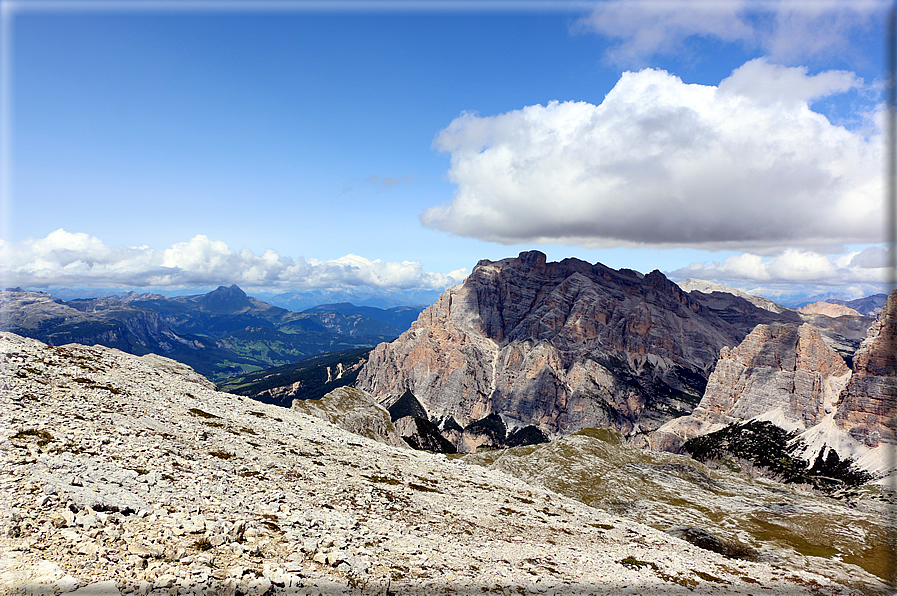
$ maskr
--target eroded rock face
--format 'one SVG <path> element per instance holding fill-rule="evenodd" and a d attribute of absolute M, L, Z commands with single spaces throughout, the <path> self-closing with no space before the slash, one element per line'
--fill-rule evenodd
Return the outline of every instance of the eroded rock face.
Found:
<path fill-rule="evenodd" d="M 894 445 L 897 426 L 897 351 L 897 291 L 891 293 L 885 306 L 879 313 L 853 360 L 854 372 L 843 397 L 843 405 L 836 417 L 838 424 L 854 437 L 870 447 L 877 447 L 881 441 Z"/>
<path fill-rule="evenodd" d="M 806 428 L 815 425 L 838 404 L 840 393 L 849 379 L 850 371 L 843 359 L 826 346 L 819 332 L 815 327 L 806 324 L 798 326 L 775 325 L 759 325 L 736 349 L 723 348 L 700 405 L 704 417 L 726 421 L 748 419 L 774 409 L 781 409 L 787 420 L 798 421 Z"/>
<path fill-rule="evenodd" d="M 687 439 L 716 430 L 730 423 L 774 413 L 778 420 L 803 430 L 820 423 L 826 415 L 832 415 L 840 402 L 840 395 L 850 378 L 851 372 L 843 359 L 826 345 L 818 329 L 810 325 L 771 324 L 758 326 L 735 348 L 722 347 L 719 360 L 709 380 L 702 400 L 689 416 L 674 420 L 661 427 L 649 440 L 652 447 L 667 450 L 675 450 Z"/>
<path fill-rule="evenodd" d="M 740 324 L 746 314 L 733 311 L 731 322 L 692 297 L 657 271 L 645 275 L 629 270 L 616 270 L 574 259 L 548 263 L 543 253 L 532 251 L 499 262 L 481 261 L 463 284 L 447 290 L 397 341 L 376 347 L 360 374 L 356 385 L 386 404 L 409 389 L 418 397 L 432 419 L 454 418 L 462 426 L 496 412 L 522 426 L 531 424 L 550 434 L 567 433 L 589 426 L 612 427 L 626 433 L 653 428 L 678 415 L 687 414 L 698 400 L 721 347 L 737 345 L 753 326 L 753 320 L 781 316 L 734 297 L 718 310 L 722 312 L 734 302 L 752 318 L 748 326 Z"/>
<path fill-rule="evenodd" d="M 853 359 L 853 371 L 825 340 L 819 329 L 811 325 L 760 325 L 735 349 L 723 348 L 702 400 L 691 414 L 668 422 L 649 435 L 647 444 L 655 449 L 675 451 L 688 439 L 718 430 L 728 424 L 753 419 L 768 420 L 786 429 L 798 431 L 806 446 L 798 455 L 811 462 L 828 449 L 834 449 L 842 459 L 852 457 L 861 468 L 882 478 L 893 470 L 893 463 L 887 452 L 895 444 L 895 409 L 897 405 L 897 356 L 894 349 L 897 332 L 897 294 L 892 294 Z"/>

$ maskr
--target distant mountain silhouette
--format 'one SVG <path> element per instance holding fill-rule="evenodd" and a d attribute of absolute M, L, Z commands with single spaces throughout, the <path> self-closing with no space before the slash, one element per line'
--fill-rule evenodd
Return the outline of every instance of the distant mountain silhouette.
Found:
<path fill-rule="evenodd" d="M 0 328 L 56 345 L 68 343 L 97 344 L 120 349 L 135 354 L 157 353 L 182 361 L 217 383 L 231 376 L 291 363 L 314 355 L 353 348 L 369 348 L 381 342 L 392 340 L 407 328 L 423 307 L 400 307 L 388 310 L 344 304 L 316 307 L 308 312 L 300 313 L 273 306 L 249 296 L 236 285 L 218 287 L 210 293 L 170 298 L 157 294 L 131 292 L 122 296 L 61 301 L 46 293 L 17 289 L 0 292 L 4 315 Z"/>

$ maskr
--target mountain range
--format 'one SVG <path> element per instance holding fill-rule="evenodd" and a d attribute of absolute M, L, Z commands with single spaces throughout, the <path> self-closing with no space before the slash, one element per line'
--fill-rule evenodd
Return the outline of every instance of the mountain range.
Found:
<path fill-rule="evenodd" d="M 387 408 L 401 435 L 411 444 L 431 450 L 475 452 L 480 447 L 500 448 L 545 442 L 590 427 L 618 429 L 631 444 L 676 450 L 697 434 L 713 432 L 728 423 L 764 417 L 810 438 L 807 459 L 833 448 L 878 474 L 885 471 L 881 450 L 895 441 L 885 413 L 894 401 L 893 391 L 879 374 L 861 391 L 862 362 L 852 363 L 856 354 L 877 361 L 861 343 L 870 327 L 889 329 L 845 305 L 821 303 L 794 310 L 730 288 L 695 279 L 674 284 L 658 271 L 646 274 L 570 259 L 551 264 L 537 250 L 499 261 L 480 261 L 463 284 L 449 289 L 431 307 L 398 307 L 387 310 L 344 303 L 317 306 L 298 314 L 251 298 L 236 286 L 222 287 L 207 294 L 170 298 L 150 293 L 63 302 L 41 292 L 4 291 L 4 328 L 53 343 L 100 343 L 139 354 L 155 352 L 178 358 L 231 391 L 283 406 L 353 383 Z M 714 406 L 724 417 L 696 423 L 723 390 L 743 392 L 744 383 L 754 392 L 736 408 Z M 795 381 L 786 392 L 776 387 L 797 374 L 789 362 L 799 362 L 812 381 L 804 396 Z M 776 352 L 776 369 L 765 370 L 761 353 Z M 875 295 L 853 305 L 868 310 L 881 301 Z M 866 389 L 878 391 L 876 405 L 861 396 Z M 725 373 L 732 357 L 741 365 L 740 372 Z M 832 424 L 843 431 L 840 440 L 832 439 Z M 839 398 L 850 386 L 851 400 Z"/>
<path fill-rule="evenodd" d="M 866 297 L 847 301 L 833 298 L 824 300 L 829 303 L 843 305 L 853 309 L 865 316 L 875 316 L 885 305 L 888 299 L 888 294 L 877 294 Z"/>
<path fill-rule="evenodd" d="M 605 593 L 886 594 L 895 583 L 892 531 L 886 514 L 897 500 L 890 487 L 897 434 L 897 291 L 872 318 L 822 306 L 801 312 L 697 280 L 678 286 L 657 270 L 647 274 L 569 259 L 554 264 L 535 250 L 514 258 L 479 262 L 465 282 L 448 290 L 403 330 L 385 340 L 231 378 L 226 394 L 185 366 L 151 351 L 239 354 L 240 340 L 291 335 L 315 344 L 376 340 L 378 331 L 413 320 L 414 308 L 386 312 L 339 303 L 296 314 L 249 297 L 236 286 L 176 299 L 148 294 L 64 302 L 41 292 L 4 291 L 3 325 L 49 336 L 54 346 L 4 332 L 2 458 L 11 473 L 5 479 L 0 585 L 30 593 L 64 593 L 84 585 L 85 595 L 208 590 L 257 596 L 311 593 L 466 593 Z M 84 338 L 118 342 L 141 357 L 98 346 L 57 345 Z M 270 360 L 275 342 L 257 349 Z"/>
<path fill-rule="evenodd" d="M 646 274 L 570 259 L 550 264 L 542 253 L 535 251 L 499 261 L 480 261 L 463 284 L 450 289 L 395 341 L 375 347 L 355 383 L 388 408 L 410 394 L 424 411 L 424 417 L 457 449 L 474 452 L 480 445 L 502 447 L 505 434 L 531 426 L 552 439 L 590 427 L 617 429 L 634 445 L 649 446 L 654 432 L 672 420 L 689 416 L 709 392 L 713 378 L 729 351 L 751 340 L 761 352 L 774 344 L 757 336 L 757 329 L 812 330 L 815 352 L 824 352 L 843 377 L 874 319 L 857 315 L 833 317 L 822 314 L 797 312 L 763 299 L 756 300 L 693 280 L 689 292 L 656 271 Z M 491 418 L 494 431 L 471 438 L 467 428 Z M 800 405 L 791 414 L 804 415 Z"/>
<path fill-rule="evenodd" d="M 304 312 L 294 312 L 262 302 L 245 294 L 239 287 L 232 285 L 204 294 L 171 298 L 156 294 L 139 294 L 132 292 L 124 296 L 62 301 L 46 293 L 16 289 L 0 292 L 0 328 L 55 345 L 70 343 L 99 344 L 136 354 L 156 353 L 169 356 L 187 364 L 213 381 L 220 381 L 236 375 L 291 363 L 320 353 L 371 346 L 396 338 L 421 311 L 423 307 L 395 307 L 388 309 L 354 306 L 350 304 L 319 305 Z"/>

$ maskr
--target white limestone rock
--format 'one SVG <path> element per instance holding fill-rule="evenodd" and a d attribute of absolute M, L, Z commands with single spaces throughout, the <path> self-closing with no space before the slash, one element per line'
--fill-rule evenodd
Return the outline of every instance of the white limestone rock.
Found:
<path fill-rule="evenodd" d="M 0 594 L 57 593 L 64 586 L 106 594 L 321 594 L 382 593 L 413 594 L 482 592 L 482 588 L 517 593 L 535 588 L 546 594 L 599 593 L 658 593 L 811 594 L 819 585 L 832 594 L 847 594 L 857 585 L 878 590 L 875 577 L 852 565 L 850 578 L 831 578 L 839 566 L 826 559 L 814 560 L 810 571 L 758 561 L 731 561 L 621 515 L 589 505 L 498 471 L 386 444 L 348 432 L 312 416 L 216 391 L 188 368 L 158 357 L 135 357 L 107 348 L 76 346 L 54 347 L 2 332 L 0 403 L 0 531 Z M 653 563 L 658 568 L 626 566 L 627 557 Z M 724 584 L 702 580 L 697 571 L 712 575 Z M 87 491 L 111 501 L 88 501 Z"/>

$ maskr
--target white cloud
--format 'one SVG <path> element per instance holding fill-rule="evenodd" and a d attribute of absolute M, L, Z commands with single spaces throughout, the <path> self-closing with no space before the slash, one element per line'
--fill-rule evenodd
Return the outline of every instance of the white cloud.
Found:
<path fill-rule="evenodd" d="M 806 67 L 788 67 L 772 64 L 765 59 L 756 59 L 746 63 L 734 71 L 731 76 L 723 80 L 719 86 L 719 92 L 734 96 L 738 96 L 766 107 L 772 107 L 778 104 L 784 109 L 799 110 L 813 100 L 861 87 L 863 82 L 852 73 L 844 71 L 828 71 L 808 76 Z"/>
<path fill-rule="evenodd" d="M 553 102 L 489 117 L 465 113 L 437 135 L 433 145 L 452 154 L 448 177 L 458 188 L 450 204 L 428 208 L 420 217 L 425 225 L 459 235 L 503 243 L 559 243 L 591 247 L 628 245 L 679 246 L 772 253 L 784 246 L 833 251 L 843 244 L 880 242 L 883 192 L 881 131 L 851 132 L 809 109 L 811 100 L 862 85 L 853 74 L 834 70 L 810 76 L 805 69 L 783 67 L 758 59 L 743 65 L 717 87 L 683 83 L 679 78 L 655 68 L 625 73 L 600 105 L 578 102 Z"/>
<path fill-rule="evenodd" d="M 867 32 L 876 19 L 882 19 L 891 4 L 882 0 L 811 0 L 611 0 L 597 3 L 593 11 L 576 23 L 574 30 L 595 32 L 616 41 L 607 51 L 607 59 L 620 64 L 642 63 L 651 55 L 681 52 L 690 37 L 702 37 L 740 44 L 748 49 L 758 49 L 775 60 L 787 62 L 820 56 L 828 56 L 853 52 L 856 38 Z"/>
<path fill-rule="evenodd" d="M 419 262 L 387 262 L 351 255 L 332 260 L 322 261 L 289 258 L 269 249 L 258 255 L 247 249 L 235 251 L 225 243 L 200 235 L 161 251 L 145 247 L 109 247 L 99 239 L 83 233 L 71 233 L 59 228 L 45 238 L 12 243 L 0 241 L 0 276 L 6 286 L 45 287 L 58 285 L 105 287 L 159 287 L 237 284 L 249 288 L 292 289 L 337 289 L 353 287 L 439 290 L 461 282 L 468 273 L 466 269 L 443 273 L 425 271 Z"/>

